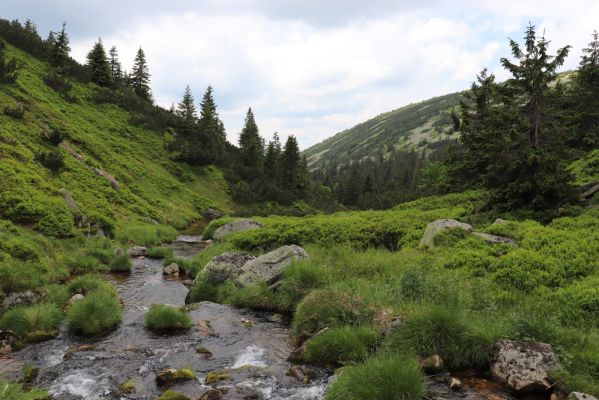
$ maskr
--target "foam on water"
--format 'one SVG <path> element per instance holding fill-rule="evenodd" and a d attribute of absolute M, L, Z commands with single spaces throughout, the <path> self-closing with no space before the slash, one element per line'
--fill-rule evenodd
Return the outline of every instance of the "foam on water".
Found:
<path fill-rule="evenodd" d="M 231 368 L 236 369 L 244 366 L 263 367 L 267 367 L 267 364 L 262 360 L 265 350 L 255 345 L 250 345 L 239 355 L 234 364 Z"/>
<path fill-rule="evenodd" d="M 82 372 L 76 372 L 74 373 L 63 377 L 50 387 L 49 393 L 56 398 L 63 398 L 67 395 L 75 396 L 79 396 L 84 399 L 91 399 L 89 400 L 99 399 L 100 394 L 97 390 L 101 387 L 101 383 L 96 379 Z"/>

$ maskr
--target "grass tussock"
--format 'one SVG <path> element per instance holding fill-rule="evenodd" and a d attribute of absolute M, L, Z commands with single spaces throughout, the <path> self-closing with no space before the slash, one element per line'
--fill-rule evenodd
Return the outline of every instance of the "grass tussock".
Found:
<path fill-rule="evenodd" d="M 303 358 L 306 362 L 313 363 L 335 365 L 340 365 L 362 361 L 368 357 L 371 352 L 375 349 L 378 341 L 379 334 L 376 329 L 370 326 L 344 326 L 329 329 L 322 333 L 312 338 L 307 342 L 305 352 Z"/>
<path fill-rule="evenodd" d="M 97 290 L 86 295 L 84 299 L 73 304 L 68 313 L 67 318 L 70 330 L 85 336 L 98 336 L 110 332 L 120 324 L 122 315 L 122 310 L 117 298 L 113 293 L 103 290 Z"/>
<path fill-rule="evenodd" d="M 193 322 L 184 308 L 176 307 L 165 305 L 153 305 L 145 316 L 145 324 L 146 328 L 154 332 L 163 333 L 175 332 L 190 329 L 193 323 Z"/>
<path fill-rule="evenodd" d="M 48 338 L 57 335 L 59 325 L 63 318 L 62 312 L 55 304 L 38 304 L 27 307 L 18 307 L 11 309 L 4 313 L 0 319 L 0 329 L 7 329 L 12 331 L 19 337 L 27 341 L 31 341 L 35 337 L 44 337 Z"/>

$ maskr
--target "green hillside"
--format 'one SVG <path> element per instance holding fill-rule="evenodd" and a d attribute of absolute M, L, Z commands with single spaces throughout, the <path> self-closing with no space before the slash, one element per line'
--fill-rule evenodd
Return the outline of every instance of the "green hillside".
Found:
<path fill-rule="evenodd" d="M 165 148 L 171 134 L 141 128 L 130 123 L 131 114 L 112 104 L 98 104 L 94 101 L 95 85 L 74 83 L 68 97 L 58 93 L 44 83 L 44 78 L 51 70 L 45 63 L 14 47 L 7 45 L 7 58 L 15 57 L 22 67 L 16 84 L 0 84 L 0 138 L 0 173 L 2 180 L 0 187 L 0 216 L 15 223 L 31 227 L 51 236 L 71 236 L 73 216 L 93 224 L 113 226 L 117 234 L 135 224 L 164 224 L 183 229 L 190 220 L 198 217 L 206 207 L 214 204 L 228 212 L 233 206 L 227 193 L 227 186 L 220 171 L 214 167 L 195 168 L 171 160 Z M 36 155 L 57 150 L 64 156 L 64 168 L 57 174 L 41 165 Z M 68 138 L 57 148 L 42 137 L 44 131 L 60 130 L 67 133 Z M 19 108 L 25 113 L 19 117 Z"/>
<path fill-rule="evenodd" d="M 368 157 L 374 157 L 382 152 L 389 153 L 393 150 L 405 150 L 428 147 L 427 145 L 447 139 L 446 133 L 451 124 L 451 111 L 459 102 L 461 98 L 461 93 L 454 93 L 408 105 L 380 115 L 354 127 L 341 132 L 303 151 L 307 158 L 310 169 L 319 169 L 331 162 L 341 164 L 362 160 Z"/>

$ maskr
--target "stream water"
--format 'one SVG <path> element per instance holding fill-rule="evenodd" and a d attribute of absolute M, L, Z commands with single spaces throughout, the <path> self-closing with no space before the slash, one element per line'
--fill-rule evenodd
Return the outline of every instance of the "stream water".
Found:
<path fill-rule="evenodd" d="M 321 399 L 326 386 L 326 374 L 317 370 L 311 370 L 311 380 L 301 380 L 288 374 L 291 365 L 287 360 L 292 348 L 287 327 L 277 315 L 252 312 L 214 303 L 198 303 L 189 313 L 195 323 L 190 331 L 178 335 L 162 336 L 154 334 L 144 328 L 144 314 L 152 304 L 183 305 L 187 290 L 180 280 L 162 277 L 161 260 L 134 258 L 130 275 L 107 275 L 116 286 L 124 305 L 123 320 L 119 328 L 107 336 L 93 341 L 72 335 L 64 325 L 56 339 L 29 346 L 7 358 L 0 361 L 0 374 L 13 379 L 17 379 L 23 364 L 28 363 L 40 369 L 36 384 L 48 389 L 55 399 L 154 399 L 166 389 L 157 386 L 154 381 L 156 373 L 166 368 L 192 368 L 199 379 L 170 387 L 196 399 L 213 387 L 226 389 L 224 399 Z M 202 249 L 203 243 L 192 236 L 179 237 L 172 246 L 177 256 L 188 257 Z M 211 385 L 203 384 L 206 373 L 223 370 L 229 374 L 230 378 Z M 128 378 L 135 382 L 136 392 L 131 394 L 120 394 L 117 386 Z M 200 354 L 196 351 L 200 347 L 208 349 L 213 355 Z"/>

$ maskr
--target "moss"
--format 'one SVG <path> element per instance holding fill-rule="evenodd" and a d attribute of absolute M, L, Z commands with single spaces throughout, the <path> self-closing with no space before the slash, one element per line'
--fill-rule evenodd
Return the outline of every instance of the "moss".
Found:
<path fill-rule="evenodd" d="M 228 372 L 222 371 L 210 371 L 206 376 L 204 382 L 207 385 L 217 382 L 218 382 L 231 379 L 230 378 L 230 374 Z"/>
<path fill-rule="evenodd" d="M 120 393 L 127 394 L 135 393 L 137 389 L 136 390 L 136 385 L 134 380 L 132 379 L 127 379 L 118 386 L 118 389 Z"/>
<path fill-rule="evenodd" d="M 160 386 L 166 386 L 171 385 L 175 383 L 183 382 L 196 379 L 195 373 L 191 369 L 185 368 L 180 369 L 167 369 L 159 372 L 156 376 L 156 383 Z"/>
<path fill-rule="evenodd" d="M 167 391 L 157 398 L 156 400 L 191 400 L 189 397 L 184 394 L 183 393 L 172 390 L 167 390 Z"/>
<path fill-rule="evenodd" d="M 201 346 L 196 348 L 196 353 L 204 355 L 207 357 L 211 357 L 212 356 L 212 352 L 205 347 L 203 346 Z"/>

